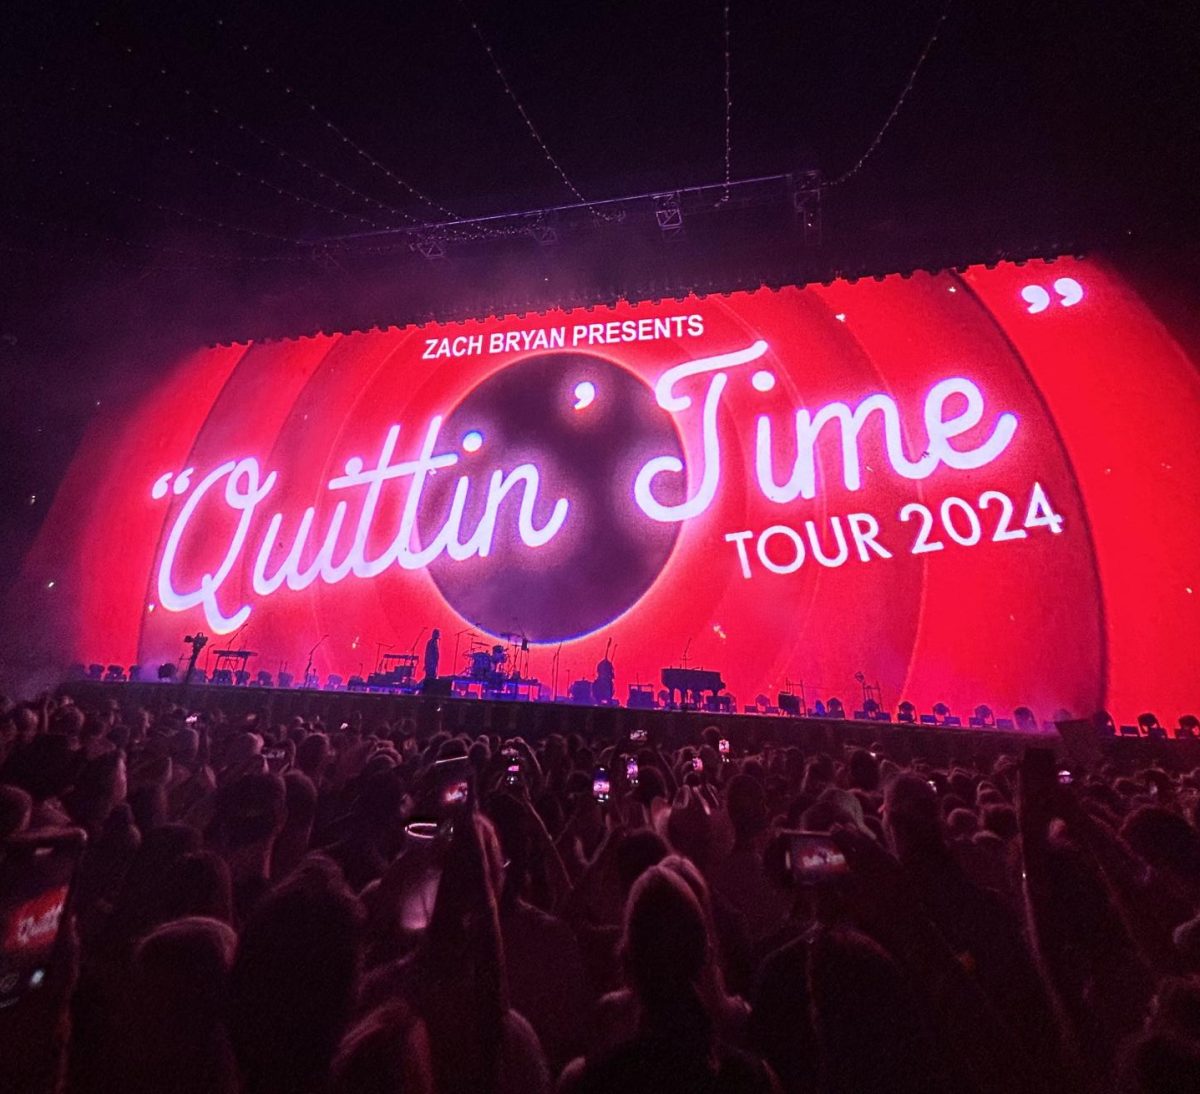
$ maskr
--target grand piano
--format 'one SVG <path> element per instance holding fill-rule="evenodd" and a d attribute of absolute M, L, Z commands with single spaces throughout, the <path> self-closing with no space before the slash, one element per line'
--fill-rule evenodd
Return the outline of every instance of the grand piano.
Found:
<path fill-rule="evenodd" d="M 680 691 L 680 703 L 685 702 L 689 693 L 693 696 L 693 700 L 698 706 L 702 704 L 702 692 L 710 692 L 715 706 L 719 692 L 725 689 L 725 685 L 719 671 L 684 667 L 668 667 L 662 669 L 661 676 L 663 686 L 668 690 L 671 704 L 674 705 L 675 692 Z"/>

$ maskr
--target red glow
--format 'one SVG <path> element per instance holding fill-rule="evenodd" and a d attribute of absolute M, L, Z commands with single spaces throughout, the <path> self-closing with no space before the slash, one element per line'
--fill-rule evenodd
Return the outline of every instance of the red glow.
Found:
<path fill-rule="evenodd" d="M 1129 286 L 1103 262 L 1060 259 L 1054 263 L 686 300 L 224 348 L 192 355 L 138 406 L 97 424 L 71 468 L 25 572 L 31 585 L 51 575 L 75 616 L 41 639 L 65 659 L 156 665 L 179 657 L 183 633 L 214 629 L 202 606 L 171 612 L 159 597 L 159 573 L 170 534 L 197 483 L 227 461 L 250 459 L 277 479 L 249 520 L 244 543 L 218 593 L 222 613 L 251 608 L 240 644 L 260 652 L 250 669 L 301 671 L 310 646 L 329 633 L 313 662 L 319 674 L 371 672 L 377 641 L 406 649 L 422 626 L 442 629 L 442 672 L 450 671 L 454 633 L 480 618 L 492 629 L 538 632 L 529 669 L 547 683 L 552 652 L 569 621 L 538 602 L 543 588 L 617 618 L 563 644 L 560 681 L 591 675 L 609 637 L 616 641 L 617 695 L 681 659 L 719 670 L 741 706 L 803 680 L 807 693 L 857 706 L 856 671 L 881 685 L 885 707 L 908 697 L 924 710 L 940 699 L 964 717 L 979 702 L 1003 711 L 1025 702 L 1044 718 L 1060 706 L 1078 714 L 1108 705 L 1123 722 L 1150 706 L 1166 719 L 1196 706 L 1200 655 L 1188 636 L 1200 621 L 1200 557 L 1188 528 L 1200 505 L 1200 449 L 1187 442 L 1200 409 L 1197 370 Z M 556 498 L 570 503 L 559 533 L 534 549 L 516 535 L 520 483 L 501 501 L 491 554 L 419 567 L 255 593 L 254 562 L 273 513 L 283 517 L 266 574 L 275 574 L 309 505 L 318 546 L 341 500 L 348 506 L 331 561 L 345 559 L 366 488 L 328 490 L 354 456 L 373 469 L 391 426 L 401 426 L 393 462 L 415 459 L 432 418 L 447 419 L 435 449 L 459 460 L 428 479 L 411 549 L 427 547 L 443 523 L 457 475 L 472 475 L 463 539 L 484 515 L 490 473 L 525 463 L 539 471 L 531 528 L 547 528 Z M 714 418 L 722 463 L 711 505 L 678 524 L 655 522 L 633 500 L 638 470 L 681 443 L 688 479 L 663 469 L 649 480 L 651 496 L 669 509 L 700 493 L 708 455 L 700 424 L 713 370 L 676 383 L 692 405 L 667 413 L 650 394 L 665 371 L 690 360 L 768 344 L 762 357 L 729 367 Z M 863 419 L 856 448 L 862 487 L 854 490 L 835 420 L 815 446 L 815 496 L 780 503 L 764 496 L 756 472 L 756 419 L 770 419 L 774 481 L 786 482 L 798 453 L 795 413 L 846 404 L 849 413 L 871 395 L 892 400 L 904 451 L 888 451 L 880 409 Z M 193 590 L 222 563 L 239 517 L 224 501 L 226 477 L 194 508 L 173 571 L 177 591 Z M 529 391 L 529 413 L 501 381 L 503 369 L 558 347 L 537 333 L 564 329 L 562 378 Z M 950 423 L 968 403 L 958 392 L 927 411 L 930 389 L 951 377 L 970 381 L 983 397 L 980 421 L 947 441 L 941 465 L 926 415 Z M 381 494 L 364 553 L 377 559 L 396 535 L 408 486 L 393 480 Z M 824 567 L 812 554 L 838 555 L 833 516 L 850 537 L 850 513 L 875 518 L 887 558 L 848 539 L 846 563 Z M 1015 434 L 982 467 L 949 466 L 955 455 L 982 450 L 1003 414 L 1015 415 Z M 911 554 L 923 519 L 920 505 L 934 514 L 929 540 L 944 547 Z M 1031 313 L 1023 288 L 1044 284 L 1050 302 Z M 1006 498 L 1013 504 L 1008 536 L 995 540 Z M 1064 277 L 1081 287 L 1080 300 L 1052 289 Z M 605 340 L 571 346 L 578 325 Z M 638 581 L 639 543 L 655 568 Z M 621 405 L 606 402 L 606 384 L 620 382 Z M 1045 500 L 1024 527 L 1036 484 Z M 172 485 L 187 468 L 195 469 L 177 496 Z M 152 497 L 155 483 L 169 473 L 165 496 Z M 425 351 L 466 354 L 424 360 Z M 610 586 L 627 599 L 607 604 Z"/>

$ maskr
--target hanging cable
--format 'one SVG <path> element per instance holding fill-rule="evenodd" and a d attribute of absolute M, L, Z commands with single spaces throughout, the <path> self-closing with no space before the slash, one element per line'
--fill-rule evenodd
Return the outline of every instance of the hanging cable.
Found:
<path fill-rule="evenodd" d="M 731 80 L 730 11 L 730 0 L 724 0 L 723 9 L 724 71 L 724 192 L 719 204 L 727 204 L 730 199 L 730 190 L 732 175 L 731 119 L 732 115 Z"/>
<path fill-rule="evenodd" d="M 294 97 L 297 101 L 306 102 L 308 112 L 343 144 L 396 185 L 425 205 L 451 218 L 457 218 L 457 214 L 430 198 L 406 180 L 393 172 L 347 135 L 333 122 L 321 113 L 315 103 L 299 93 L 291 84 L 283 82 L 281 76 L 272 65 L 262 67 L 262 73 L 272 78 L 288 97 Z M 252 51 L 251 46 L 243 41 L 240 52 L 249 55 Z M 225 20 L 219 18 L 215 23 L 218 29 L 225 31 Z"/>
<path fill-rule="evenodd" d="M 477 37 L 506 93 L 520 116 L 531 136 L 564 185 L 580 204 L 588 205 L 587 200 L 578 189 L 549 149 L 511 85 L 481 29 L 473 17 L 464 0 L 458 1 L 469 22 L 471 29 Z"/>
<path fill-rule="evenodd" d="M 898 99 L 881 127 L 862 155 L 849 170 L 836 178 L 825 183 L 824 188 L 830 188 L 841 185 L 856 175 L 881 144 L 884 136 L 900 111 L 907 97 L 912 90 L 920 70 L 936 42 L 950 11 L 952 0 L 947 1 L 935 25 L 932 33 L 921 52 Z"/>
<path fill-rule="evenodd" d="M 194 94 L 190 87 L 182 87 L 176 82 L 176 91 L 186 98 L 199 104 L 202 109 L 226 122 L 260 146 L 271 150 L 279 157 L 293 163 L 338 190 L 380 211 L 389 213 L 414 223 L 418 220 L 408 213 L 363 193 L 263 135 L 211 101 Z M 158 75 L 163 78 L 168 77 L 168 69 L 150 59 L 148 63 L 153 65 Z M 120 49 L 124 56 L 131 57 L 136 53 L 133 47 L 125 45 Z"/>
<path fill-rule="evenodd" d="M 297 203 L 345 221 L 354 221 L 378 229 L 382 226 L 369 218 L 341 210 L 296 193 L 250 171 L 243 170 L 233 163 L 192 146 L 188 141 L 176 138 L 172 133 L 159 133 L 159 137 L 163 143 L 179 148 L 189 156 L 206 162 L 227 172 L 244 181 L 272 191 L 278 196 L 288 198 Z M 157 142 L 149 126 L 143 126 L 141 119 L 131 118 L 129 122 L 131 128 L 144 135 L 145 140 Z M 82 90 L 77 84 L 70 84 L 66 89 L 69 93 L 82 95 Z M 109 129 L 108 134 L 124 139 L 129 136 Z M 116 111 L 113 102 L 104 103 L 106 111 Z"/>

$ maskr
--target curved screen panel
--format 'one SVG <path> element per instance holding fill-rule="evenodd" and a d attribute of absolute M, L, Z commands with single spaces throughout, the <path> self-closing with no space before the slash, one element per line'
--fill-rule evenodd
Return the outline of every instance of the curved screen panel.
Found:
<path fill-rule="evenodd" d="M 37 639 L 62 658 L 153 665 L 178 659 L 183 635 L 203 630 L 219 645 L 256 650 L 250 670 L 301 672 L 311 655 L 316 674 L 369 675 L 386 651 L 420 650 L 433 627 L 441 630 L 441 674 L 467 673 L 478 650 L 517 645 L 526 673 L 561 695 L 611 651 L 618 697 L 638 682 L 659 689 L 663 667 L 714 669 L 741 706 L 790 690 L 859 705 L 865 680 L 891 709 L 901 699 L 967 713 L 977 704 L 1083 714 L 1107 705 L 1124 721 L 1150 705 L 1171 717 L 1196 704 L 1199 555 L 1189 528 L 1200 509 L 1200 446 L 1185 442 L 1200 415 L 1200 382 L 1193 364 L 1119 275 L 1103 261 L 1060 259 L 1055 262 L 568 311 L 216 348 L 182 361 L 141 403 L 96 424 L 71 469 L 28 565 L 22 596 L 54 595 L 56 628 Z"/>

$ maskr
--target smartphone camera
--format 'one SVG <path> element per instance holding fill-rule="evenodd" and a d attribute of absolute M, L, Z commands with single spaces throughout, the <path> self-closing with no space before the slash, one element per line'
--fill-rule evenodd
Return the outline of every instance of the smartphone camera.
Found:
<path fill-rule="evenodd" d="M 511 760 L 506 764 L 505 784 L 509 787 L 514 788 L 519 787 L 522 783 L 522 772 L 520 763 L 515 760 Z"/>
<path fill-rule="evenodd" d="M 723 762 L 728 762 L 730 754 L 730 743 L 728 739 L 724 738 L 720 738 L 718 742 L 718 750 Z"/>
<path fill-rule="evenodd" d="M 194 726 L 198 722 L 199 718 L 197 714 L 191 714 L 186 717 L 185 723 L 190 726 Z"/>
<path fill-rule="evenodd" d="M 647 730 L 644 728 L 638 728 L 631 731 L 629 737 L 631 743 L 638 744 L 644 744 L 647 740 Z"/>
<path fill-rule="evenodd" d="M 1073 782 L 1073 776 L 1072 772 L 1066 769 L 1062 769 L 1057 772 L 1057 778 L 1060 785 L 1071 785 Z"/>
<path fill-rule="evenodd" d="M 596 802 L 600 804 L 605 804 L 609 802 L 611 790 L 609 777 L 605 768 L 598 768 L 595 773 L 593 780 L 593 796 Z"/>
<path fill-rule="evenodd" d="M 638 785 L 639 771 L 638 762 L 635 757 L 629 757 L 626 761 L 625 773 L 626 775 L 626 780 L 631 787 L 635 787 Z"/>
<path fill-rule="evenodd" d="M 692 758 L 691 765 L 691 769 L 695 772 L 699 773 L 703 771 L 703 761 L 699 756 Z"/>
<path fill-rule="evenodd" d="M 60 930 L 69 914 L 70 895 L 76 870 L 85 842 L 84 834 L 76 829 L 50 833 L 27 833 L 12 837 L 0 846 L 0 1010 L 16 1005 L 25 993 L 41 987 L 53 962 L 60 958 Z"/>
<path fill-rule="evenodd" d="M 434 785 L 433 805 L 437 815 L 445 821 L 470 809 L 472 805 L 472 781 L 473 769 L 465 756 L 438 761 L 433 765 Z"/>
<path fill-rule="evenodd" d="M 783 833 L 784 866 L 792 884 L 799 887 L 820 887 L 835 884 L 849 874 L 849 867 L 844 856 L 827 834 L 801 831 Z"/>

